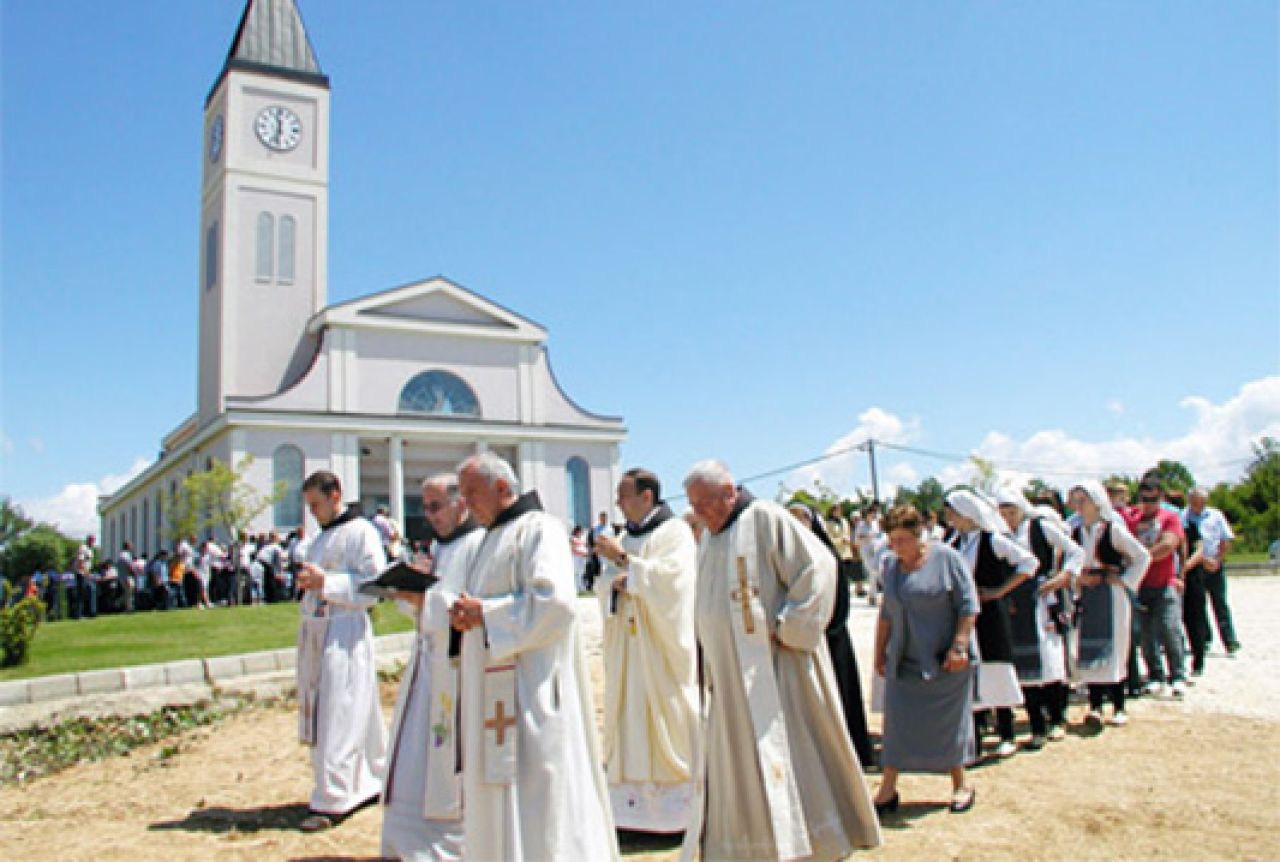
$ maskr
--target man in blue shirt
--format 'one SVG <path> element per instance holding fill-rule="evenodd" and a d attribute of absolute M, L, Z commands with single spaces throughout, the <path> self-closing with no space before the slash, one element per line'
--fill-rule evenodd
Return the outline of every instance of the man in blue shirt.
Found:
<path fill-rule="evenodd" d="M 1206 594 L 1212 605 L 1220 637 L 1228 653 L 1233 654 L 1242 647 L 1236 637 L 1227 598 L 1227 585 L 1225 573 L 1225 558 L 1235 537 L 1226 519 L 1219 510 L 1207 505 L 1208 493 L 1202 488 L 1194 488 L 1188 496 L 1188 508 L 1182 517 L 1192 555 L 1185 580 L 1184 617 L 1192 650 L 1192 674 L 1197 675 L 1203 672 L 1204 655 L 1212 638 L 1208 623 L 1205 601 Z"/>

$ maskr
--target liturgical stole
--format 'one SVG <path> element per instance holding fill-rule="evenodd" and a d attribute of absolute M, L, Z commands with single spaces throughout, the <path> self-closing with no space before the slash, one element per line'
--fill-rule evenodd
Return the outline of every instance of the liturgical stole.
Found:
<path fill-rule="evenodd" d="M 736 520 L 728 561 L 729 609 L 733 634 L 757 745 L 757 759 L 769 807 L 778 858 L 783 859 L 810 856 L 811 850 L 800 797 L 792 769 L 786 726 L 774 669 L 771 633 L 760 598 L 755 520 L 748 511 Z"/>
<path fill-rule="evenodd" d="M 316 745 L 320 685 L 323 663 L 323 657 L 329 622 L 326 605 L 309 594 L 304 600 L 297 650 L 297 695 L 299 706 L 299 737 L 301 742 L 310 746 Z"/>

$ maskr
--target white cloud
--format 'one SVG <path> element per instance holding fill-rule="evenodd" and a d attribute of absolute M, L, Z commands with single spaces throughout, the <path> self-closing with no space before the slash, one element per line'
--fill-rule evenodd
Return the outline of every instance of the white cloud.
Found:
<path fill-rule="evenodd" d="M 45 445 L 43 439 L 37 436 L 28 437 L 28 443 L 32 451 L 38 454 L 43 454 L 45 451 Z"/>
<path fill-rule="evenodd" d="M 1245 383 L 1236 395 L 1217 405 L 1200 396 L 1188 396 L 1178 404 L 1192 413 L 1190 426 L 1182 435 L 1166 438 L 1121 436 L 1107 441 L 1089 441 L 1073 438 L 1061 430 L 1043 430 L 1019 442 L 997 432 L 991 432 L 976 446 L 976 453 L 997 463 L 1011 480 L 1040 475 L 1052 484 L 1064 485 L 1081 478 L 1101 476 L 1115 472 L 1137 474 L 1165 458 L 1185 463 L 1201 484 L 1238 480 L 1251 455 L 1251 446 L 1262 436 L 1280 437 L 1280 375 Z"/>
<path fill-rule="evenodd" d="M 12 455 L 14 452 L 16 447 L 12 439 L 6 434 L 0 432 L 0 453 L 7 455 Z"/>
<path fill-rule="evenodd" d="M 26 515 L 34 520 L 55 525 L 65 534 L 78 537 L 99 532 L 100 524 L 97 509 L 99 495 L 111 492 L 121 487 L 145 469 L 151 462 L 139 455 L 125 473 L 105 476 L 96 482 L 72 483 L 65 486 L 56 494 L 47 498 L 17 501 Z"/>
<path fill-rule="evenodd" d="M 999 430 L 989 431 L 973 448 L 965 447 L 965 441 L 938 442 L 940 446 L 961 455 L 970 452 L 995 463 L 1000 482 L 1023 483 L 1036 476 L 1062 488 L 1082 478 L 1095 478 L 1117 472 L 1136 475 L 1164 458 L 1183 462 L 1202 485 L 1238 480 L 1251 457 L 1252 447 L 1263 435 L 1280 439 L 1280 375 L 1245 383 L 1235 395 L 1218 405 L 1200 396 L 1187 396 L 1178 404 L 1189 413 L 1189 427 L 1180 435 L 1164 438 L 1148 436 L 1119 436 L 1109 440 L 1094 441 L 1077 438 L 1060 429 L 1044 429 L 1018 440 Z M 877 449 L 882 497 L 891 495 L 898 485 L 914 486 L 922 476 L 935 475 L 945 487 L 972 481 L 976 472 L 970 462 L 944 462 L 917 458 L 889 449 Z M 858 487 L 869 488 L 867 455 L 857 450 L 793 472 L 787 483 L 789 487 L 811 487 L 815 478 L 842 494 L 852 495 Z M 878 442 L 908 443 L 923 436 L 920 419 L 903 420 L 882 408 L 872 407 L 859 416 L 859 425 L 833 443 L 827 452 L 836 451 L 872 436 Z"/>
<path fill-rule="evenodd" d="M 789 488 L 812 488 L 816 479 L 842 495 L 853 496 L 859 485 L 859 478 L 867 475 L 867 455 L 865 451 L 851 448 L 871 439 L 881 442 L 910 443 L 920 437 L 920 422 L 918 418 L 903 419 L 878 406 L 872 406 L 858 415 L 858 424 L 827 447 L 823 454 L 841 453 L 817 463 L 796 470 L 784 480 Z"/>
<path fill-rule="evenodd" d="M 1106 403 L 1106 409 L 1113 414 L 1117 416 L 1123 415 L 1125 411 L 1125 406 L 1123 402 L 1115 398 L 1111 398 Z"/>

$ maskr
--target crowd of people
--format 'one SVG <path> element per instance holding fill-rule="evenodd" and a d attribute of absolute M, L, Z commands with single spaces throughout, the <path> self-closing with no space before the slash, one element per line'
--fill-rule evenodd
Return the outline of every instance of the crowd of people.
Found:
<path fill-rule="evenodd" d="M 1227 653 L 1240 650 L 1227 605 L 1224 561 L 1232 540 L 1231 527 L 1199 488 L 1182 501 L 1148 474 L 1131 504 L 1127 486 L 1088 481 L 1032 501 L 1020 491 L 952 490 L 938 513 L 870 504 L 846 519 L 844 507 L 783 506 L 751 496 L 719 461 L 699 462 L 683 480 L 690 511 L 679 517 L 664 500 L 658 476 L 638 467 L 622 475 L 615 501 L 626 522 L 568 533 L 501 458 L 485 452 L 422 482 L 423 511 L 435 539 L 410 549 L 385 510 L 368 519 L 343 501 L 340 479 L 324 470 L 303 482 L 303 499 L 321 529 L 313 536 L 243 538 L 229 549 L 187 541 L 144 562 L 126 546 L 111 564 L 95 566 L 92 540 L 78 552 L 68 590 L 123 611 L 173 607 L 179 594 L 191 605 L 301 599 L 297 665 L 299 738 L 310 747 L 314 783 L 303 831 L 327 830 L 361 807 L 382 803 L 382 855 L 402 859 L 611 859 L 636 832 L 707 859 L 835 859 L 881 842 L 880 821 L 898 810 L 901 772 L 945 773 L 951 777 L 950 811 L 968 812 L 978 797 L 967 768 L 985 756 L 1002 759 L 1064 738 L 1073 696 L 1084 703 L 1078 721 L 1095 730 L 1128 724 L 1128 697 L 1181 697 L 1205 667 L 1211 606 Z M 417 625 L 389 732 L 379 707 L 370 607 L 391 596 Z M 583 588 L 597 599 L 603 619 L 603 737 L 598 734 L 577 609 Z M 879 740 L 869 733 L 865 695 L 849 630 L 851 606 L 860 598 L 877 608 L 870 707 L 884 716 Z M 381 586 L 399 556 L 424 578 Z M 1014 710 L 1025 710 L 1030 735 L 1017 739 Z M 863 771 L 877 768 L 881 777 L 873 792 Z"/>
<path fill-rule="evenodd" d="M 282 536 L 276 532 L 254 535 L 246 533 L 228 546 L 213 540 L 197 541 L 193 536 L 179 541 L 170 549 L 161 548 L 149 555 L 137 552 L 127 540 L 112 557 L 101 557 L 95 536 L 91 535 L 80 545 L 66 571 L 35 571 L 19 584 L 19 594 L 40 597 L 50 621 L 88 619 L 97 615 L 295 601 L 299 596 L 294 577 L 304 540 L 301 528 Z"/>
<path fill-rule="evenodd" d="M 883 692 L 882 780 L 874 802 L 882 814 L 898 808 L 897 777 L 900 771 L 949 772 L 953 783 L 952 811 L 968 810 L 976 798 L 963 769 L 981 756 L 984 734 L 995 731 L 994 757 L 1007 757 L 1063 738 L 1073 691 L 1084 703 L 1082 723 L 1095 730 L 1128 724 L 1127 698 L 1150 696 L 1184 697 L 1194 678 L 1203 674 L 1211 633 L 1207 610 L 1211 605 L 1226 654 L 1240 650 L 1226 596 L 1225 559 L 1234 535 L 1222 512 L 1207 506 L 1207 492 L 1196 488 L 1186 496 L 1164 490 L 1155 472 L 1140 481 L 1135 505 L 1126 483 L 1085 481 L 1071 488 L 1066 503 L 1053 491 L 1032 502 L 1017 488 L 990 495 L 959 489 L 947 495 L 942 513 L 945 529 L 910 506 L 894 508 L 882 521 L 874 506 L 861 513 L 852 530 L 834 507 L 824 522 L 833 536 L 862 536 L 857 548 L 869 587 L 863 590 L 871 603 L 881 602 L 874 649 L 876 679 Z M 1020 745 L 1015 736 L 1014 709 L 1025 709 L 1031 735 Z M 850 547 L 832 544 L 845 561 L 851 559 Z"/>

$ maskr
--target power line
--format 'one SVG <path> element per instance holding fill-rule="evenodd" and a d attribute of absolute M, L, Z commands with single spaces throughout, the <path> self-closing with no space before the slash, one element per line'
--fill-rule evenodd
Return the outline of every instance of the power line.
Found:
<path fill-rule="evenodd" d="M 974 457 L 980 458 L 998 470 L 1016 470 L 1035 473 L 1042 476 L 1078 476 L 1084 473 L 1123 474 L 1129 471 L 1132 467 L 1095 467 L 1085 470 L 1064 470 L 1051 465 L 1019 460 L 1001 460 L 989 459 L 975 453 L 967 455 L 931 450 L 870 438 L 806 459 L 768 470 L 738 480 L 739 484 L 744 485 L 792 472 L 799 469 L 855 452 L 866 452 L 873 453 L 876 446 L 918 456 L 956 463 L 970 463 Z M 1251 455 L 1215 463 L 1199 465 L 1183 464 L 1190 470 L 1206 471 L 1247 464 L 1254 460 Z M 682 494 L 667 498 L 672 501 L 684 499 L 686 495 Z"/>

